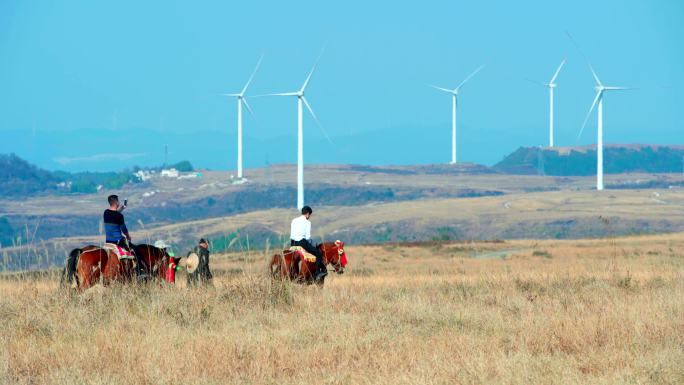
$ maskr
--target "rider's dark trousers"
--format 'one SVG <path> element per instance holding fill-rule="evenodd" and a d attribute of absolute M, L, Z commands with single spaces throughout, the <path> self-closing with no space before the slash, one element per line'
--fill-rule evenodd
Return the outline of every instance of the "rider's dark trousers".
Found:
<path fill-rule="evenodd" d="M 308 252 L 316 257 L 316 266 L 319 271 L 324 271 L 325 267 L 323 263 L 323 257 L 321 252 L 315 247 L 306 239 L 303 239 L 299 241 L 291 240 L 291 246 L 299 246 L 304 248 Z"/>

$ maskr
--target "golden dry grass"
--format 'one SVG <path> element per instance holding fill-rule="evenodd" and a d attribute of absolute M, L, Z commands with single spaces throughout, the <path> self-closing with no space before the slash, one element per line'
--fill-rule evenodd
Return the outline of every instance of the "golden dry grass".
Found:
<path fill-rule="evenodd" d="M 177 286 L 153 289 L 124 287 L 98 288 L 80 295 L 60 292 L 54 279 L 0 280 L 0 346 L 0 381 L 5 383 L 36 384 L 220 384 L 236 383 L 291 384 L 317 383 L 346 384 L 556 383 L 560 384 L 647 383 L 675 384 L 684 382 L 684 234 L 574 241 L 524 241 L 347 247 L 351 265 L 346 275 L 330 277 L 324 289 L 271 283 L 265 276 L 266 252 L 253 252 L 221 256 L 212 261 L 217 281 L 214 289 L 186 289 L 181 275 Z"/>

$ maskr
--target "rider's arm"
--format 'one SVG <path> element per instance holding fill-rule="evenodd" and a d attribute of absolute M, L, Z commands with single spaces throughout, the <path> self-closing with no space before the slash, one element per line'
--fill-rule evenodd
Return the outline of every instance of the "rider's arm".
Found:
<path fill-rule="evenodd" d="M 118 212 L 120 212 L 124 211 L 127 207 L 127 199 L 125 199 L 123 205 L 120 205 L 117 209 Z"/>
<path fill-rule="evenodd" d="M 131 239 L 131 238 L 128 231 L 124 218 L 122 214 L 120 214 L 120 229 L 122 234 L 127 238 L 130 243 Z"/>
<path fill-rule="evenodd" d="M 305 239 L 310 240 L 311 238 L 311 223 L 308 221 L 306 221 L 305 224 Z"/>
<path fill-rule="evenodd" d="M 130 241 L 131 241 L 131 237 L 125 224 L 125 223 L 121 226 L 121 230 L 125 237 Z"/>

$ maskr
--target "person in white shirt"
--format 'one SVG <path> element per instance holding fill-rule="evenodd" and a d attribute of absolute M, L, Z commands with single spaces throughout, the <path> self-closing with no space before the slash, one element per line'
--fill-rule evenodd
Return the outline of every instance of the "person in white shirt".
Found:
<path fill-rule="evenodd" d="M 316 270 L 314 274 L 314 280 L 319 281 L 328 274 L 322 259 L 322 253 L 315 247 L 311 243 L 311 223 L 309 220 L 313 212 L 309 206 L 304 206 L 301 210 L 302 215 L 292 220 L 291 225 L 291 246 L 300 246 L 316 257 Z"/>

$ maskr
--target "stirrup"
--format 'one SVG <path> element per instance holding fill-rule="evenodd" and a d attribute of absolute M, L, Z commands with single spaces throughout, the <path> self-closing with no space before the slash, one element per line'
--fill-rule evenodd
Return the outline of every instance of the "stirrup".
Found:
<path fill-rule="evenodd" d="M 319 282 L 328 275 L 328 272 L 326 271 L 320 271 L 316 276 L 314 279 L 317 282 Z"/>

